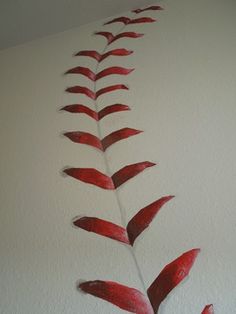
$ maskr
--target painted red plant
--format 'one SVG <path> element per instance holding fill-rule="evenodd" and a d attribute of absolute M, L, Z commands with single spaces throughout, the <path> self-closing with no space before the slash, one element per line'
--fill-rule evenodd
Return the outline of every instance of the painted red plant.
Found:
<path fill-rule="evenodd" d="M 73 219 L 73 225 L 77 228 L 90 232 L 96 236 L 106 237 L 127 246 L 135 263 L 137 275 L 142 283 L 143 291 L 112 281 L 95 280 L 82 282 L 77 286 L 81 291 L 109 302 L 128 312 L 140 314 L 151 314 L 158 313 L 159 307 L 173 289 L 188 276 L 191 269 L 200 250 L 197 248 L 187 251 L 165 266 L 147 290 L 133 247 L 139 236 L 147 229 L 159 212 L 174 196 L 170 195 L 161 197 L 138 211 L 126 225 L 117 189 L 121 186 L 126 185 L 127 181 L 142 173 L 145 169 L 155 166 L 155 162 L 143 161 L 137 163 L 126 165 L 111 175 L 106 153 L 107 149 L 118 142 L 125 140 L 142 132 L 141 130 L 128 127 L 116 130 L 102 138 L 100 120 L 112 114 L 131 110 L 128 105 L 119 103 L 108 105 L 102 109 L 98 109 L 97 100 L 100 96 L 112 92 L 130 89 L 124 84 L 109 85 L 97 90 L 95 82 L 110 75 L 127 76 L 135 69 L 118 66 L 111 66 L 99 71 L 99 66 L 102 61 L 111 57 L 127 57 L 134 52 L 124 48 L 108 49 L 110 45 L 123 39 L 137 39 L 145 35 L 131 31 L 122 31 L 131 24 L 141 24 L 152 23 L 157 20 L 147 17 L 131 17 L 123 16 L 113 19 L 103 25 L 109 25 L 115 23 L 121 23 L 123 28 L 116 34 L 106 31 L 99 31 L 94 34 L 105 37 L 107 44 L 101 53 L 95 50 L 81 50 L 74 56 L 92 58 L 97 62 L 95 70 L 82 66 L 77 66 L 68 70 L 64 74 L 83 75 L 95 84 L 93 89 L 78 85 L 66 88 L 66 92 L 85 96 L 93 100 L 94 104 L 93 110 L 85 104 L 73 104 L 64 106 L 61 110 L 74 114 L 84 114 L 95 121 L 98 131 L 96 135 L 82 131 L 68 131 L 63 135 L 76 144 L 84 144 L 96 149 L 103 155 L 106 169 L 105 174 L 94 168 L 85 168 L 77 167 L 64 169 L 64 173 L 78 181 L 107 190 L 113 190 L 120 210 L 122 223 L 119 225 L 107 220 L 96 217 L 81 216 Z M 147 11 L 155 11 L 162 10 L 161 6 L 156 5 L 132 11 L 134 15 Z M 207 305 L 201 314 L 213 314 L 213 305 Z"/>

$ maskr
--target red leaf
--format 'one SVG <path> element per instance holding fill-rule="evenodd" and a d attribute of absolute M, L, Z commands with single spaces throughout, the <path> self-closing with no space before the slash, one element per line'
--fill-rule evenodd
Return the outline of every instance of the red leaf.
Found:
<path fill-rule="evenodd" d="M 86 132 L 75 131 L 73 132 L 67 132 L 63 134 L 70 139 L 72 141 L 76 143 L 86 144 L 90 146 L 92 146 L 99 149 L 103 151 L 103 147 L 101 142 L 99 138 L 91 134 Z"/>
<path fill-rule="evenodd" d="M 90 281 L 84 282 L 79 285 L 79 288 L 83 291 L 97 297 L 105 300 L 119 307 L 124 310 L 134 313 L 139 314 L 153 314 L 153 311 L 149 301 L 141 292 L 133 288 L 125 286 L 115 282 L 109 281 L 104 281 L 96 280 L 94 281 Z"/>
<path fill-rule="evenodd" d="M 133 51 L 121 48 L 119 49 L 114 49 L 103 54 L 102 55 L 96 51 L 92 50 L 87 50 L 81 51 L 76 54 L 76 56 L 85 56 L 93 58 L 99 62 L 103 61 L 105 59 L 110 56 L 125 56 L 129 55 L 133 53 Z"/>
<path fill-rule="evenodd" d="M 128 87 L 125 85 L 121 84 L 117 84 L 117 85 L 108 86 L 99 90 L 95 93 L 91 90 L 86 87 L 80 86 L 76 86 L 70 87 L 66 89 L 67 92 L 74 93 L 83 94 L 92 99 L 95 100 L 100 96 L 106 93 L 112 92 L 112 91 L 124 89 L 124 90 L 128 90 Z"/>
<path fill-rule="evenodd" d="M 129 88 L 125 85 L 121 84 L 117 84 L 117 85 L 108 86 L 97 91 L 96 94 L 96 99 L 100 96 L 106 93 L 107 93 L 117 90 L 128 90 Z"/>
<path fill-rule="evenodd" d="M 137 14 L 145 11 L 152 10 L 163 10 L 163 8 L 157 5 L 153 5 L 155 6 L 150 6 L 143 9 L 140 9 L 132 10 L 132 12 L 137 13 Z"/>
<path fill-rule="evenodd" d="M 128 50 L 121 48 L 117 48 L 119 49 L 114 49 L 103 54 L 101 57 L 100 61 L 102 61 L 108 57 L 111 56 L 127 56 L 133 53 L 133 51 L 132 50 Z"/>
<path fill-rule="evenodd" d="M 108 176 L 95 169 L 91 168 L 69 168 L 64 170 L 65 173 L 70 176 L 73 177 L 78 180 L 100 187 L 104 189 L 113 190 L 115 189 L 112 179 Z"/>
<path fill-rule="evenodd" d="M 104 117 L 112 113 L 123 111 L 125 111 L 130 110 L 129 106 L 121 104 L 115 104 L 107 106 L 106 107 L 99 111 L 98 116 L 100 121 L 103 117 Z"/>
<path fill-rule="evenodd" d="M 157 313 L 161 303 L 166 297 L 189 273 L 200 250 L 201 249 L 193 249 L 187 252 L 186 252 L 166 266 L 155 280 L 148 289 L 147 292 L 155 314 Z"/>
<path fill-rule="evenodd" d="M 107 39 L 108 45 L 119 39 L 124 38 L 138 38 L 143 36 L 145 34 L 142 34 L 134 32 L 124 32 L 119 34 L 115 36 L 112 33 L 108 32 L 100 31 L 102 32 L 96 32 L 95 35 L 99 35 L 103 36 Z"/>
<path fill-rule="evenodd" d="M 79 66 L 74 68 L 73 68 L 67 71 L 65 74 L 80 74 L 85 76 L 91 80 L 94 81 L 96 80 L 96 74 L 88 68 Z"/>
<path fill-rule="evenodd" d="M 96 80 L 98 80 L 106 76 L 111 75 L 117 74 L 118 75 L 127 75 L 133 71 L 135 69 L 129 69 L 121 67 L 113 66 L 115 67 L 110 67 L 103 70 L 96 75 Z"/>
<path fill-rule="evenodd" d="M 91 90 L 86 87 L 82 86 L 72 86 L 74 87 L 70 87 L 65 90 L 70 93 L 74 93 L 83 94 L 90 98 L 94 100 L 96 99 L 96 93 L 95 93 Z"/>
<path fill-rule="evenodd" d="M 118 130 L 114 132 L 113 132 L 102 139 L 102 144 L 104 151 L 110 146 L 118 141 L 125 139 L 131 136 L 133 136 L 142 132 L 142 131 L 134 129 L 129 128 L 125 128 Z"/>
<path fill-rule="evenodd" d="M 146 161 L 145 162 L 141 162 L 134 164 L 129 165 L 124 167 L 111 176 L 114 183 L 115 188 L 119 187 L 121 185 L 133 177 L 137 175 L 147 168 L 150 167 L 154 166 L 156 164 Z"/>
<path fill-rule="evenodd" d="M 127 231 L 131 245 L 133 245 L 136 239 L 149 225 L 159 211 L 163 205 L 174 197 L 175 196 L 165 196 L 143 208 L 130 220 L 127 226 Z"/>
<path fill-rule="evenodd" d="M 214 314 L 214 309 L 212 304 L 208 305 L 204 308 L 204 309 L 201 314 Z"/>
<path fill-rule="evenodd" d="M 79 104 L 75 104 L 73 105 L 68 105 L 62 108 L 61 110 L 64 110 L 71 113 L 82 113 L 86 114 L 91 117 L 97 121 L 98 121 L 98 113 L 91 109 L 86 106 Z"/>
<path fill-rule="evenodd" d="M 122 227 L 108 221 L 107 221 L 93 217 L 83 217 L 74 221 L 73 224 L 78 227 L 90 232 L 93 232 L 100 235 L 119 241 L 124 243 L 129 244 L 129 240 L 127 234 L 126 229 Z"/>
<path fill-rule="evenodd" d="M 113 23 L 120 22 L 124 24 L 125 25 L 131 24 L 144 23 L 149 23 L 157 21 L 153 19 L 148 17 L 144 17 L 135 19 L 131 19 L 127 17 L 121 16 L 123 17 L 119 17 L 112 20 L 104 24 L 105 25 L 111 24 Z"/>
<path fill-rule="evenodd" d="M 93 58 L 98 61 L 100 61 L 101 57 L 100 53 L 96 52 L 98 51 L 90 50 L 82 50 L 84 51 L 80 51 L 74 56 L 85 56 Z"/>

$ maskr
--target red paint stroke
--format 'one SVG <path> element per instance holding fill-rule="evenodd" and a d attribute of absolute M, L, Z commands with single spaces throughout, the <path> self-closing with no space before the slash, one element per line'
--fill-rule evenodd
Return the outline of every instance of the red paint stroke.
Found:
<path fill-rule="evenodd" d="M 103 54 L 98 53 L 97 51 L 91 50 L 84 50 L 77 53 L 76 56 L 85 56 L 90 57 L 100 62 L 109 57 L 110 56 L 127 56 L 133 53 L 133 51 L 132 50 L 128 50 L 123 48 L 117 48 L 119 49 L 114 49 Z"/>
<path fill-rule="evenodd" d="M 147 292 L 149 298 L 153 308 L 155 314 L 157 313 L 161 303 L 172 290 L 188 275 L 200 250 L 201 249 L 193 249 L 187 252 L 186 252 L 166 266 L 164 268 L 155 280 L 148 289 Z"/>
<path fill-rule="evenodd" d="M 108 147 L 112 145 L 118 141 L 128 138 L 128 137 L 136 135 L 142 132 L 142 131 L 134 129 L 128 128 L 124 128 L 113 132 L 100 141 L 100 139 L 92 134 L 85 132 L 77 131 L 67 132 L 63 134 L 70 139 L 72 141 L 76 143 L 85 144 L 100 149 L 101 151 L 105 151 Z"/>
<path fill-rule="evenodd" d="M 129 69 L 121 67 L 116 66 L 112 67 L 109 67 L 101 71 L 97 74 L 96 74 L 88 68 L 84 67 L 78 66 L 67 71 L 65 74 L 80 74 L 85 76 L 91 80 L 94 81 L 96 81 L 100 79 L 109 75 L 127 75 L 133 71 L 135 69 Z"/>
<path fill-rule="evenodd" d="M 153 314 L 153 311 L 149 301 L 141 292 L 133 288 L 125 286 L 115 282 L 109 281 L 104 281 L 96 280 L 94 281 L 89 281 L 79 284 L 79 288 L 86 293 L 90 294 L 97 297 L 105 300 L 119 307 L 124 310 L 134 313 L 139 314 Z"/>
<path fill-rule="evenodd" d="M 135 13 L 137 14 L 145 11 L 154 10 L 154 11 L 157 10 L 163 10 L 163 9 L 162 7 L 158 5 L 153 5 L 155 6 L 150 6 L 143 9 L 139 9 L 141 8 L 137 9 L 131 11 Z"/>
<path fill-rule="evenodd" d="M 100 32 L 96 32 L 95 35 L 99 35 L 104 36 L 107 40 L 108 45 L 118 40 L 118 39 L 125 38 L 139 38 L 143 36 L 144 34 L 133 32 L 123 32 L 119 34 L 114 36 L 111 32 L 107 32 L 101 31 Z"/>
<path fill-rule="evenodd" d="M 175 196 L 165 196 L 143 208 L 130 220 L 127 226 L 127 231 L 131 245 L 133 245 L 136 239 L 149 225 L 155 217 L 156 215 L 164 204 L 173 198 Z"/>
<path fill-rule="evenodd" d="M 115 188 L 114 184 L 111 178 L 108 176 L 93 168 L 69 168 L 64 170 L 65 173 L 70 176 L 76 179 L 86 183 L 90 184 L 109 190 L 114 190 Z"/>
<path fill-rule="evenodd" d="M 74 104 L 72 105 L 68 105 L 60 109 L 71 113 L 83 113 L 89 116 L 97 121 L 98 121 L 98 116 L 97 112 L 96 112 L 88 107 L 80 104 Z"/>
<path fill-rule="evenodd" d="M 124 24 L 125 25 L 131 24 L 146 23 L 151 23 L 156 21 L 156 20 L 149 17 L 145 17 L 133 19 L 127 17 L 121 16 L 123 17 L 119 17 L 114 19 L 110 21 L 105 23 L 104 25 L 108 25 L 113 23 L 120 22 Z"/>
<path fill-rule="evenodd" d="M 88 88 L 83 86 L 76 86 L 70 87 L 66 89 L 66 92 L 72 93 L 83 94 L 92 99 L 95 100 L 100 96 L 107 93 L 117 90 L 127 90 L 129 89 L 126 85 L 122 84 L 118 84 L 116 85 L 108 86 L 99 90 L 96 92 L 94 92 Z"/>
<path fill-rule="evenodd" d="M 212 304 L 208 305 L 204 308 L 204 309 L 201 314 L 214 314 L 214 309 Z"/>
<path fill-rule="evenodd" d="M 156 164 L 147 161 L 125 166 L 110 177 L 93 168 L 68 168 L 64 170 L 66 174 L 78 180 L 100 187 L 104 189 L 113 190 L 115 189 L 130 179 L 137 175 L 143 171 L 148 167 L 154 166 Z"/>
<path fill-rule="evenodd" d="M 85 132 L 78 131 L 75 131 L 71 132 L 67 132 L 63 134 L 70 139 L 72 141 L 76 143 L 86 144 L 87 145 L 92 146 L 99 149 L 103 151 L 103 147 L 101 142 L 99 138 L 89 133 Z"/>
<path fill-rule="evenodd" d="M 106 116 L 110 114 L 118 112 L 131 110 L 129 106 L 121 104 L 115 104 L 107 106 L 98 112 L 98 113 L 86 106 L 79 104 L 74 104 L 72 105 L 68 105 L 60 109 L 71 113 L 82 113 L 86 114 L 92 118 L 97 121 L 100 120 Z"/>
<path fill-rule="evenodd" d="M 109 147 L 115 143 L 119 141 L 127 138 L 138 134 L 142 132 L 144 131 L 142 131 L 130 128 L 123 128 L 121 129 L 111 133 L 102 139 L 102 144 L 104 151 Z"/>
<path fill-rule="evenodd" d="M 123 111 L 127 111 L 131 110 L 129 106 L 121 104 L 115 104 L 107 106 L 98 112 L 98 116 L 99 120 L 100 120 L 106 116 L 110 114 Z"/>
<path fill-rule="evenodd" d="M 100 219 L 93 217 L 83 217 L 78 219 L 74 221 L 74 225 L 85 230 L 119 241 L 128 244 L 132 245 L 137 237 L 147 228 L 158 212 L 163 205 L 174 197 L 172 196 L 165 196 L 142 209 L 130 220 L 126 229 L 120 226 L 114 224 L 108 221 Z"/>
<path fill-rule="evenodd" d="M 133 177 L 137 175 L 143 171 L 147 168 L 155 165 L 157 164 L 147 161 L 143 161 L 145 162 L 141 162 L 129 165 L 124 167 L 111 176 L 114 183 L 115 188 L 119 187 L 120 186 L 127 181 Z"/>
<path fill-rule="evenodd" d="M 100 235 L 128 244 L 129 244 L 129 240 L 127 234 L 126 229 L 122 227 L 108 221 L 107 221 L 93 217 L 81 217 L 73 222 L 73 224 L 77 227 L 81 228 L 89 232 L 93 232 Z"/>

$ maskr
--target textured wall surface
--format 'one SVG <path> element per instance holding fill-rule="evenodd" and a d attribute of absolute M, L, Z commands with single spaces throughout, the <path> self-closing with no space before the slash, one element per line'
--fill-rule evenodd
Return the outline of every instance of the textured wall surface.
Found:
<path fill-rule="evenodd" d="M 173 194 L 177 197 L 161 211 L 147 232 L 139 238 L 135 250 L 147 287 L 166 264 L 184 252 L 194 247 L 202 249 L 188 279 L 175 290 L 161 307 L 160 314 L 179 314 L 200 313 L 206 303 L 214 303 L 216 313 L 234 314 L 236 306 L 235 292 L 236 254 L 235 244 L 236 230 L 236 199 L 235 195 L 236 175 L 236 115 L 235 90 L 236 68 L 235 16 L 236 6 L 235 1 L 204 0 L 169 0 L 161 2 L 165 9 L 161 12 L 147 15 L 159 18 L 156 24 L 133 26 L 129 28 L 146 34 L 144 38 L 132 41 L 123 39 L 122 47 L 136 51 L 133 55 L 121 59 L 107 59 L 102 66 L 116 65 L 135 67 L 136 71 L 124 78 L 108 77 L 99 82 L 99 86 L 120 82 L 129 84 L 130 91 L 107 94 L 99 102 L 100 107 L 120 101 L 129 104 L 132 110 L 102 119 L 102 130 L 105 135 L 117 129 L 128 126 L 146 131 L 140 135 L 118 143 L 109 149 L 108 154 L 111 169 L 115 171 L 125 165 L 145 160 L 157 162 L 158 166 L 144 172 L 118 191 L 128 220 L 141 208 L 163 195 Z M 59 108 L 76 101 L 78 97 L 62 92 L 66 87 L 75 84 L 90 85 L 85 78 L 72 76 L 64 77 L 62 73 L 73 66 L 80 65 L 94 68 L 95 64 L 92 59 L 72 58 L 72 53 L 85 49 L 102 50 L 105 40 L 91 35 L 94 31 L 104 29 L 100 21 L 21 46 L 2 51 L 0 55 L 1 183 L 0 240 L 0 269 L 1 273 L 0 312 L 4 314 L 30 314 L 55 313 L 59 314 L 122 313 L 119 309 L 98 299 L 83 295 L 76 290 L 76 280 L 81 279 L 104 279 L 117 281 L 141 289 L 141 285 L 132 261 L 126 248 L 108 239 L 96 236 L 71 227 L 71 219 L 78 215 L 97 216 L 120 224 L 120 215 L 113 194 L 62 176 L 60 172 L 65 166 L 92 167 L 105 171 L 102 155 L 87 146 L 73 144 L 59 134 L 64 131 L 83 130 L 96 134 L 96 124 L 88 117 L 59 112 Z M 93 104 L 84 97 L 80 96 L 81 103 Z M 109 30 L 117 30 L 120 25 L 113 25 Z M 113 47 L 120 47 L 120 43 L 114 43 Z"/>

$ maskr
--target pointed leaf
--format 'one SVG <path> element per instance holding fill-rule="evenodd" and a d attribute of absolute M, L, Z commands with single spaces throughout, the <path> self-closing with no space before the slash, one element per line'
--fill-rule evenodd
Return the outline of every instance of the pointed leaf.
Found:
<path fill-rule="evenodd" d="M 204 309 L 201 314 L 214 314 L 214 309 L 212 304 L 208 305 L 204 308 Z"/>
<path fill-rule="evenodd" d="M 78 180 L 100 187 L 104 189 L 113 190 L 115 189 L 112 179 L 108 176 L 93 168 L 68 168 L 64 170 L 66 174 Z"/>
<path fill-rule="evenodd" d="M 148 296 L 153 307 L 154 313 L 157 313 L 161 303 L 172 290 L 188 275 L 200 250 L 201 249 L 193 249 L 183 254 L 175 260 L 170 263 L 171 264 L 166 265 L 159 275 L 147 290 Z"/>
<path fill-rule="evenodd" d="M 94 100 L 96 99 L 96 93 L 93 92 L 93 91 L 86 87 L 82 86 L 72 86 L 74 87 L 70 87 L 65 90 L 70 93 L 74 93 L 83 94 L 90 98 Z"/>
<path fill-rule="evenodd" d="M 86 114 L 91 117 L 95 120 L 98 121 L 98 116 L 97 112 L 96 112 L 88 107 L 80 104 L 75 104 L 73 105 L 68 105 L 64 107 L 61 109 L 59 110 L 63 110 L 72 113 L 82 113 Z"/>
<path fill-rule="evenodd" d="M 113 23 L 120 22 L 124 24 L 125 25 L 131 24 L 144 23 L 148 23 L 155 22 L 155 20 L 151 18 L 147 17 L 144 17 L 135 19 L 131 19 L 127 17 L 121 16 L 123 17 L 119 17 L 107 22 L 103 25 L 108 25 Z"/>
<path fill-rule="evenodd" d="M 135 69 L 129 69 L 121 67 L 113 66 L 115 67 L 110 67 L 103 70 L 96 75 L 96 80 L 98 80 L 109 75 L 127 75 L 133 71 Z"/>
<path fill-rule="evenodd" d="M 87 231 L 95 233 L 124 243 L 129 244 L 129 240 L 127 234 L 126 229 L 122 227 L 108 221 L 93 217 L 83 217 L 78 219 L 73 222 L 74 225 Z"/>
<path fill-rule="evenodd" d="M 119 307 L 124 310 L 134 313 L 139 314 L 153 314 L 153 311 L 149 301 L 141 292 L 133 288 L 125 286 L 115 282 L 109 281 L 104 281 L 96 280 L 94 281 L 89 281 L 81 283 L 78 287 L 84 292 L 107 301 Z"/>
<path fill-rule="evenodd" d="M 143 208 L 130 220 L 127 226 L 127 230 L 129 238 L 131 245 L 133 245 L 133 244 L 136 239 L 149 225 L 164 204 L 173 198 L 175 196 L 165 196 Z"/>
<path fill-rule="evenodd" d="M 65 74 L 80 74 L 85 76 L 91 80 L 94 81 L 96 80 L 96 74 L 88 68 L 79 66 L 75 67 L 67 71 Z"/>
<path fill-rule="evenodd" d="M 131 50 L 127 50 L 123 48 L 117 48 L 119 49 L 114 49 L 107 52 L 103 54 L 100 60 L 101 61 L 102 61 L 110 56 L 127 56 L 133 53 L 133 51 Z"/>
<path fill-rule="evenodd" d="M 77 131 L 73 131 L 75 132 L 67 132 L 63 134 L 70 139 L 72 141 L 76 143 L 86 144 L 87 145 L 92 146 L 99 149 L 103 151 L 103 147 L 101 142 L 100 139 L 92 134 L 85 132 Z"/>
<path fill-rule="evenodd" d="M 129 165 L 124 167 L 111 176 L 114 183 L 115 188 L 119 187 L 121 185 L 133 177 L 137 175 L 147 168 L 155 165 L 155 163 L 154 163 L 146 161 L 145 162 L 141 162 L 134 164 Z"/>
<path fill-rule="evenodd" d="M 123 128 L 114 132 L 113 132 L 102 139 L 102 144 L 104 151 L 110 146 L 118 141 L 128 138 L 128 137 L 136 135 L 142 132 L 142 131 L 134 129 L 128 128 Z"/>
<path fill-rule="evenodd" d="M 93 58 L 98 61 L 100 61 L 101 57 L 100 53 L 96 52 L 98 51 L 90 50 L 82 50 L 84 51 L 80 51 L 74 56 L 85 56 Z"/>
<path fill-rule="evenodd" d="M 127 90 L 129 89 L 126 85 L 122 84 L 118 84 L 116 85 L 108 86 L 97 91 L 96 94 L 96 99 L 100 96 L 104 94 L 118 90 Z"/>
<path fill-rule="evenodd" d="M 163 8 L 158 5 L 153 5 L 155 6 L 150 6 L 143 9 L 140 9 L 132 10 L 132 12 L 137 13 L 137 14 L 145 11 L 152 10 L 163 10 Z"/>
<path fill-rule="evenodd" d="M 138 38 L 143 36 L 145 34 L 142 34 L 134 32 L 123 32 L 115 36 L 112 33 L 108 32 L 100 31 L 102 32 L 96 32 L 95 35 L 99 35 L 103 36 L 107 39 L 108 45 L 114 42 L 119 39 L 124 38 Z"/>
<path fill-rule="evenodd" d="M 106 106 L 106 107 L 99 111 L 98 115 L 99 119 L 100 120 L 106 116 L 113 113 L 118 112 L 130 110 L 129 106 L 121 104 L 114 104 L 112 105 Z"/>

